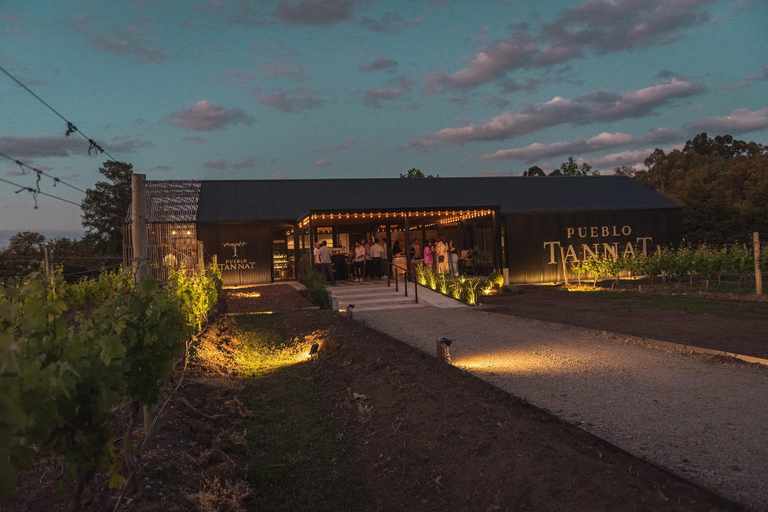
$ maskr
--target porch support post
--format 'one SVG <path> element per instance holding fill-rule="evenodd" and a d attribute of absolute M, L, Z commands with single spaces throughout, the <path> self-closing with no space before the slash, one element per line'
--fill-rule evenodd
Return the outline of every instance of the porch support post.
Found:
<path fill-rule="evenodd" d="M 406 210 L 404 217 L 404 227 L 405 231 L 404 242 L 405 247 L 404 247 L 406 262 L 406 268 L 404 281 L 405 293 L 406 298 L 407 296 L 408 282 L 411 272 L 410 240 L 409 212 Z"/>
<path fill-rule="evenodd" d="M 314 270 L 314 236 L 312 218 L 312 213 L 310 210 L 309 217 L 308 225 L 309 237 L 309 250 L 310 268 Z"/>
<path fill-rule="evenodd" d="M 497 212 L 494 208 L 492 215 L 493 222 L 494 244 L 494 271 L 501 273 L 502 264 L 501 253 L 501 237 L 500 224 Z"/>

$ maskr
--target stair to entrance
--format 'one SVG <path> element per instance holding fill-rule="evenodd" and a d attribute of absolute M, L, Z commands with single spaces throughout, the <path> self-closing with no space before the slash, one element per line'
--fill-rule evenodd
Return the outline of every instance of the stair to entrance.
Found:
<path fill-rule="evenodd" d="M 388 288 L 385 280 L 379 281 L 367 281 L 362 282 L 340 281 L 334 286 L 328 286 L 332 296 L 338 298 L 340 310 L 346 310 L 350 304 L 354 305 L 354 312 L 386 310 L 424 307 L 423 303 L 418 305 L 411 294 L 413 290 L 413 284 L 409 284 L 409 297 L 404 296 L 403 285 L 401 281 L 399 291 L 395 291 L 395 285 L 393 281 Z"/>

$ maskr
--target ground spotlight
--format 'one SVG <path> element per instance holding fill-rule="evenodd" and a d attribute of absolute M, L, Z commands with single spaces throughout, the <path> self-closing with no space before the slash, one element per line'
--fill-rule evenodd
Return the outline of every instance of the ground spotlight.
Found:
<path fill-rule="evenodd" d="M 444 337 L 439 337 L 436 342 L 436 356 L 438 360 L 447 364 L 452 364 L 449 348 L 453 341 Z"/>
<path fill-rule="evenodd" d="M 319 344 L 316 342 L 312 344 L 309 353 L 309 355 L 312 356 L 317 354 L 319 349 Z"/>
<path fill-rule="evenodd" d="M 346 315 L 348 319 L 352 320 L 353 318 L 353 309 L 355 308 L 355 304 L 351 304 L 347 306 L 346 311 Z"/>

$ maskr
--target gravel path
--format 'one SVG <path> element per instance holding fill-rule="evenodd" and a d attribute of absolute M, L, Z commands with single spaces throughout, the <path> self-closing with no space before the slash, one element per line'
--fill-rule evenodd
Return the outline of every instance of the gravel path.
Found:
<path fill-rule="evenodd" d="M 427 307 L 410 310 L 361 312 L 354 317 L 378 330 L 432 354 L 437 337 L 445 336 L 454 340 L 451 350 L 454 363 L 501 388 L 593 433 L 626 450 L 726 496 L 760 510 L 768 510 L 768 367 L 735 363 L 709 356 L 675 353 L 584 332 L 567 326 L 467 309 L 446 310 Z"/>

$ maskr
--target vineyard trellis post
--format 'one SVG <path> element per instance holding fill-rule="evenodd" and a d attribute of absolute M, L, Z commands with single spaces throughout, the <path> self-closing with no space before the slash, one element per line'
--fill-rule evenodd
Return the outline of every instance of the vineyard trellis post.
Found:
<path fill-rule="evenodd" d="M 760 245 L 759 232 L 754 232 L 753 235 L 754 259 L 755 270 L 756 292 L 757 295 L 762 295 L 763 292 L 762 287 L 762 275 L 760 265 L 761 256 L 760 253 L 761 247 Z"/>
<path fill-rule="evenodd" d="M 148 256 L 147 210 L 146 197 L 146 175 L 134 173 L 132 177 L 132 227 L 133 260 L 132 266 L 136 283 L 138 284 L 149 275 Z M 147 436 L 151 435 L 150 431 L 152 427 L 154 416 L 157 411 L 157 405 L 143 406 L 143 420 L 145 432 Z"/>
<path fill-rule="evenodd" d="M 46 275 L 48 281 L 48 285 L 52 288 L 54 283 L 54 272 L 52 262 L 50 245 L 46 245 L 44 248 L 44 263 Z"/>
<path fill-rule="evenodd" d="M 146 199 L 146 175 L 133 173 L 132 178 L 132 235 L 133 255 L 132 268 L 137 283 L 149 275 L 148 260 L 148 249 L 146 217 L 147 212 Z"/>

